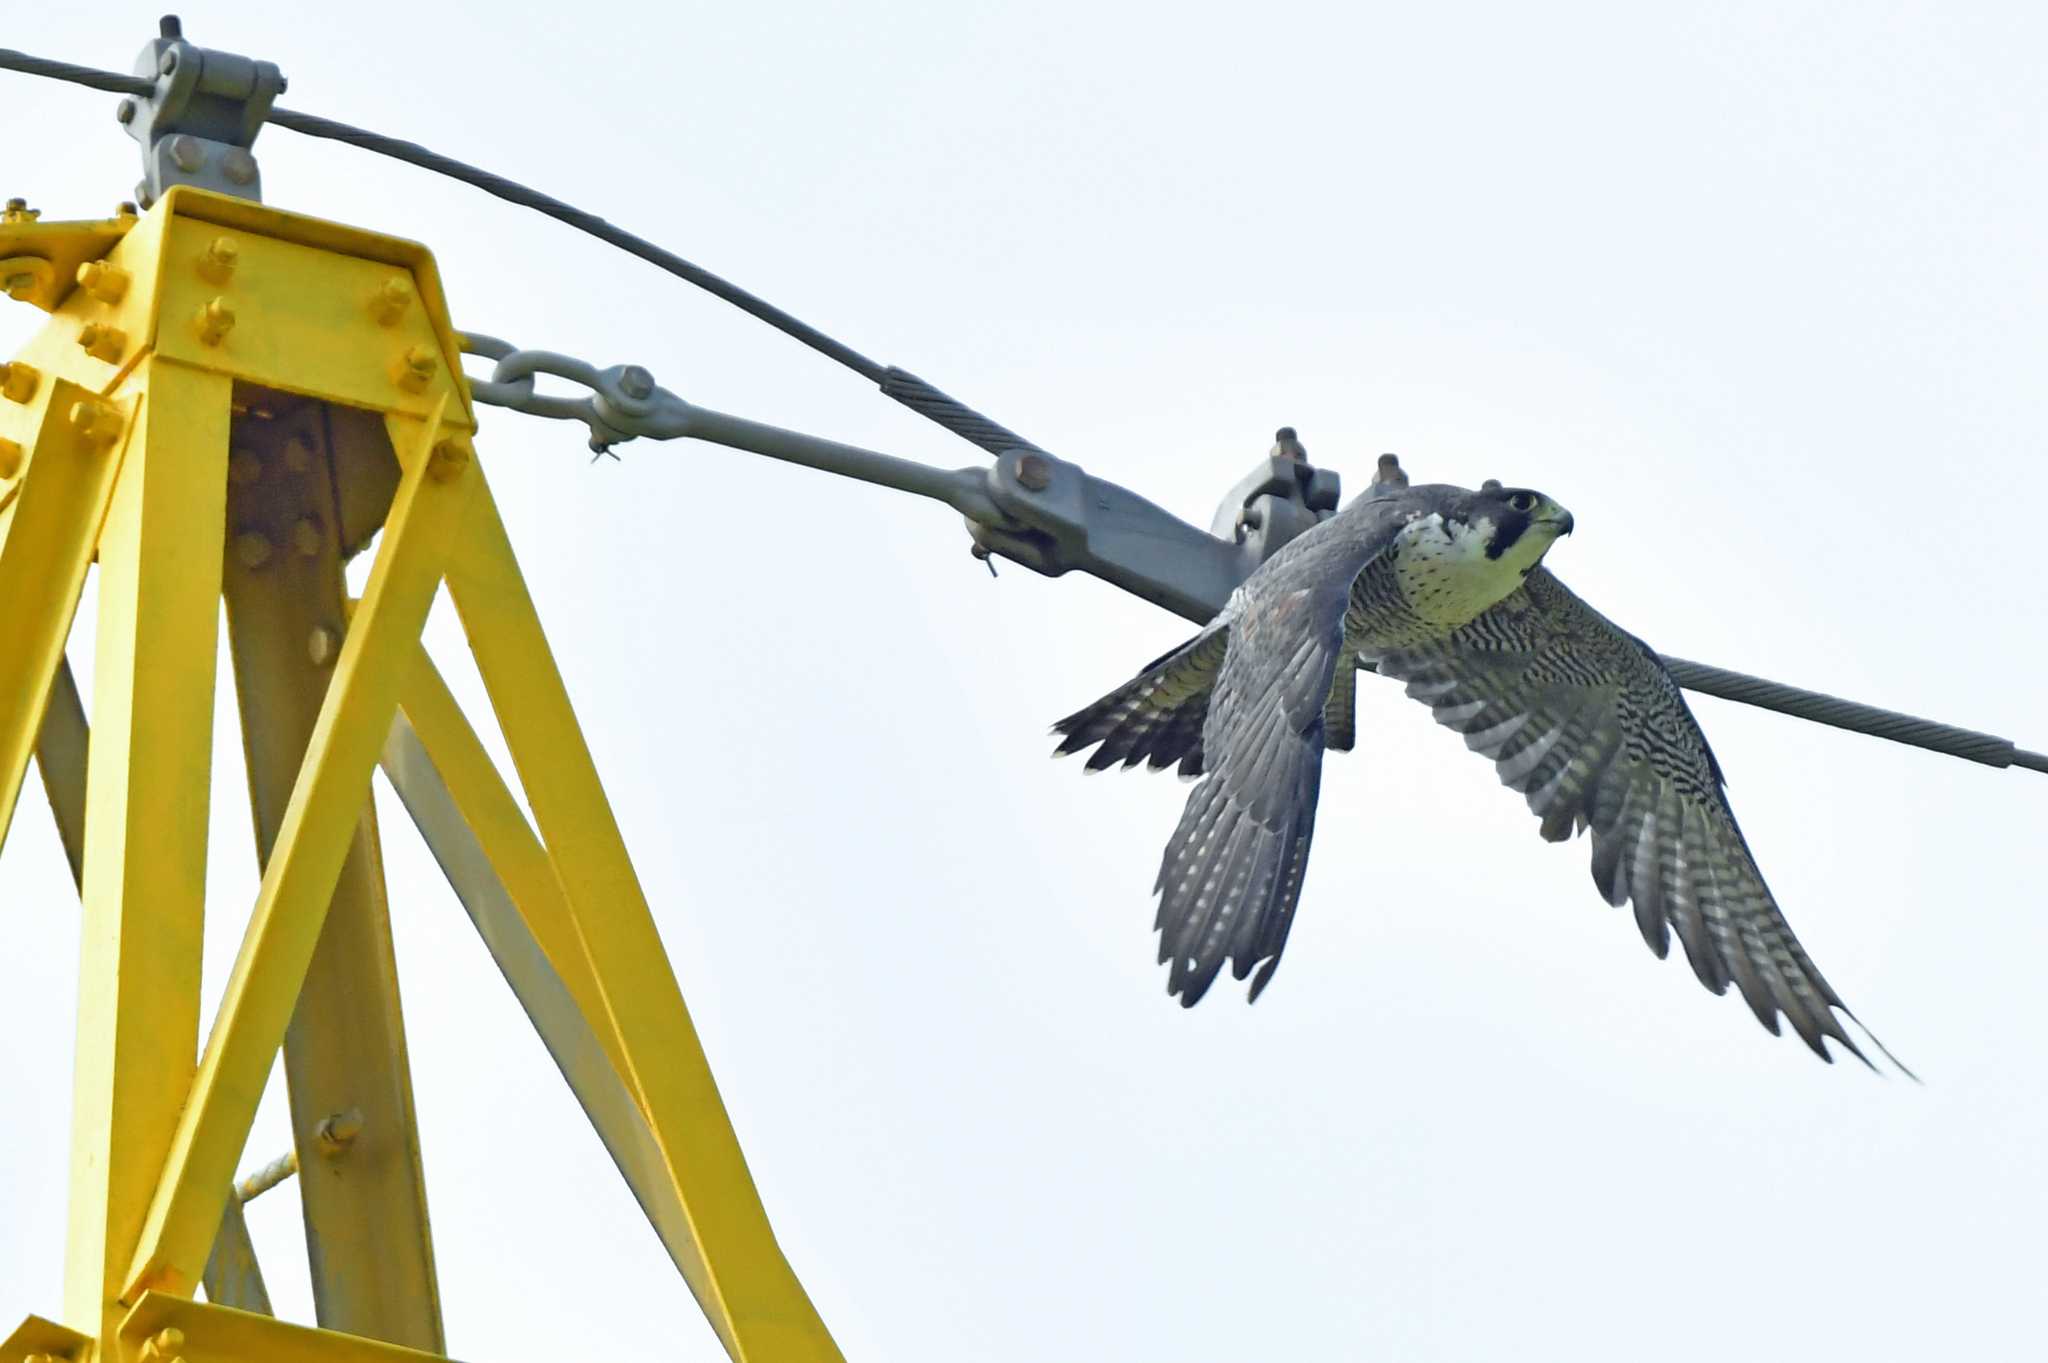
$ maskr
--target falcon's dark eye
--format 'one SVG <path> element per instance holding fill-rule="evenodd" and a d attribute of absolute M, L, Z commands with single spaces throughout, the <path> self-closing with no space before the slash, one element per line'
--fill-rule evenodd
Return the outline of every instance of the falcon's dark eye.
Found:
<path fill-rule="evenodd" d="M 1512 510 L 1522 513 L 1532 513 L 1538 505 L 1538 499 L 1535 494 L 1525 491 L 1515 493 L 1508 497 L 1507 503 Z"/>

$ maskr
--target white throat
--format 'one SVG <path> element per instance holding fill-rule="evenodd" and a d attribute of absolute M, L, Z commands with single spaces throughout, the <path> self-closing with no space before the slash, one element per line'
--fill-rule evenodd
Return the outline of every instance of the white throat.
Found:
<path fill-rule="evenodd" d="M 1413 519 L 1397 534 L 1391 554 L 1397 582 L 1411 612 L 1434 625 L 1462 625 L 1512 592 L 1520 584 L 1525 571 L 1540 554 L 1544 540 L 1534 528 L 1498 559 L 1489 559 L 1485 552 L 1495 532 L 1495 522 L 1483 516 L 1471 522 L 1446 522 L 1440 514 L 1432 513 Z"/>

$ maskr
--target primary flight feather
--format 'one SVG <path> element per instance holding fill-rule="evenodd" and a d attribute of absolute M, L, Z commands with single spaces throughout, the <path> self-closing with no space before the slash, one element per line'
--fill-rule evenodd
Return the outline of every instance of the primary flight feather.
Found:
<path fill-rule="evenodd" d="M 1591 829 L 1593 880 L 1609 904 L 1630 904 L 1645 941 L 1661 958 L 1675 934 L 1700 982 L 1717 994 L 1733 983 L 1763 1025 L 1777 1034 L 1780 1015 L 1825 1060 L 1829 1037 L 1868 1063 L 1836 1014 L 1854 1018 L 1805 953 L 1766 886 L 1726 801 L 1720 770 L 1678 687 L 1653 651 L 1582 602 L 1540 564 L 1549 547 L 1574 527 L 1570 514 L 1541 492 L 1489 484 L 1480 491 L 1383 479 L 1370 494 L 1286 544 L 1243 583 L 1208 627 L 1112 693 L 1055 725 L 1063 755 L 1095 746 L 1088 768 L 1144 763 L 1198 778 L 1160 864 L 1157 926 L 1170 992 L 1192 1007 L 1227 962 L 1255 1000 L 1277 969 L 1300 896 L 1313 832 L 1324 749 L 1353 746 L 1353 690 L 1359 666 L 1393 678 L 1495 765 L 1502 782 L 1525 796 L 1551 842 Z"/>

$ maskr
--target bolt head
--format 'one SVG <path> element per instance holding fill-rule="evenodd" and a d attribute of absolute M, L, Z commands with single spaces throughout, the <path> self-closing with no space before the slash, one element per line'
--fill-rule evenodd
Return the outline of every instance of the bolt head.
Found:
<path fill-rule="evenodd" d="M 287 471 L 294 474 L 304 474 L 313 464 L 313 446 L 305 435 L 296 433 L 287 437 L 283 445 L 282 460 Z"/>
<path fill-rule="evenodd" d="M 371 301 L 371 312 L 380 325 L 390 326 L 397 322 L 409 306 L 413 298 L 413 288 L 409 278 L 403 275 L 396 275 L 387 279 L 379 288 Z"/>
<path fill-rule="evenodd" d="M 187 173 L 197 172 L 205 164 L 205 151 L 197 139 L 187 134 L 180 134 L 171 138 L 168 149 L 171 160 L 178 169 Z"/>
<path fill-rule="evenodd" d="M 159 74 L 166 76 L 173 74 L 178 64 L 178 53 L 174 48 L 165 50 L 160 56 L 158 66 Z"/>
<path fill-rule="evenodd" d="M 194 319 L 194 327 L 202 343 L 208 345 L 218 345 L 225 336 L 235 326 L 236 316 L 223 297 L 215 297 L 199 308 Z"/>
<path fill-rule="evenodd" d="M 122 418 L 116 409 L 97 400 L 87 399 L 73 403 L 67 414 L 70 425 L 88 440 L 100 444 L 110 442 L 121 430 Z"/>
<path fill-rule="evenodd" d="M 1042 456 L 1034 453 L 1027 453 L 1018 461 L 1016 475 L 1020 485 L 1031 491 L 1042 491 L 1049 486 L 1052 476 L 1051 464 Z"/>
<path fill-rule="evenodd" d="M 236 450 L 231 452 L 228 470 L 229 481 L 233 484 L 245 486 L 260 481 L 263 473 L 263 463 L 259 456 L 249 450 Z"/>
<path fill-rule="evenodd" d="M 642 401 L 650 398 L 656 386 L 651 372 L 640 366 L 630 364 L 621 371 L 619 379 L 619 388 L 629 398 L 636 401 Z"/>
<path fill-rule="evenodd" d="M 340 640 L 338 632 L 328 625 L 318 625 L 311 631 L 308 640 L 308 658 L 315 667 L 328 667 L 338 655 Z"/>
<path fill-rule="evenodd" d="M 223 173 L 230 182 L 237 185 L 246 186 L 254 182 L 257 176 L 257 163 L 249 152 L 241 148 L 232 148 L 223 155 Z"/>
<path fill-rule="evenodd" d="M 239 246 L 232 237 L 220 236 L 212 240 L 197 262 L 197 271 L 204 280 L 217 285 L 225 285 L 233 273 L 239 258 Z"/>
<path fill-rule="evenodd" d="M 32 398 L 39 384 L 40 374 L 36 368 L 24 362 L 0 363 L 0 396 L 15 403 L 26 403 Z"/>
<path fill-rule="evenodd" d="M 275 549 L 266 536 L 254 530 L 242 533 L 235 538 L 234 549 L 237 560 L 244 568 L 255 570 L 268 563 Z"/>
<path fill-rule="evenodd" d="M 432 448 L 428 468 L 429 477 L 438 482 L 449 482 L 459 477 L 467 468 L 471 460 L 471 452 L 465 442 L 453 439 L 438 441 Z"/>
<path fill-rule="evenodd" d="M 0 482 L 13 479 L 20 470 L 23 462 L 23 450 L 19 443 L 0 436 Z"/>
<path fill-rule="evenodd" d="M 117 121 L 123 125 L 131 124 L 138 111 L 137 102 L 132 98 L 123 98 L 118 104 L 116 110 Z"/>

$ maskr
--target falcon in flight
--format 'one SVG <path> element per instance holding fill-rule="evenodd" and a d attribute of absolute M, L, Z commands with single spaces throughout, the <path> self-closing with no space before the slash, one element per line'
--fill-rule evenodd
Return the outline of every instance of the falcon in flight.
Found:
<path fill-rule="evenodd" d="M 1645 941 L 1662 958 L 1675 934 L 1700 982 L 1719 995 L 1733 982 L 1762 1025 L 1777 1035 L 1781 1012 L 1812 1051 L 1832 1062 L 1824 1037 L 1869 1063 L 1836 1014 L 1855 1019 L 1797 941 L 1763 880 L 1724 795 L 1722 773 L 1678 686 L 1651 649 L 1582 602 L 1540 564 L 1549 547 L 1574 527 L 1570 513 L 1541 492 L 1489 483 L 1477 492 L 1447 485 L 1410 486 L 1383 474 L 1370 493 L 1286 544 L 1245 581 L 1203 631 L 1094 704 L 1058 722 L 1061 755 L 1096 746 L 1087 768 L 1176 765 L 1195 784 L 1159 868 L 1157 929 L 1170 992 L 1192 1007 L 1228 961 L 1255 1001 L 1276 970 L 1303 887 L 1325 748 L 1354 747 L 1354 686 L 1359 666 L 1393 678 L 1495 765 L 1502 782 L 1525 796 L 1546 841 L 1561 841 L 1590 828 L 1594 884 L 1612 906 L 1630 904 Z"/>

